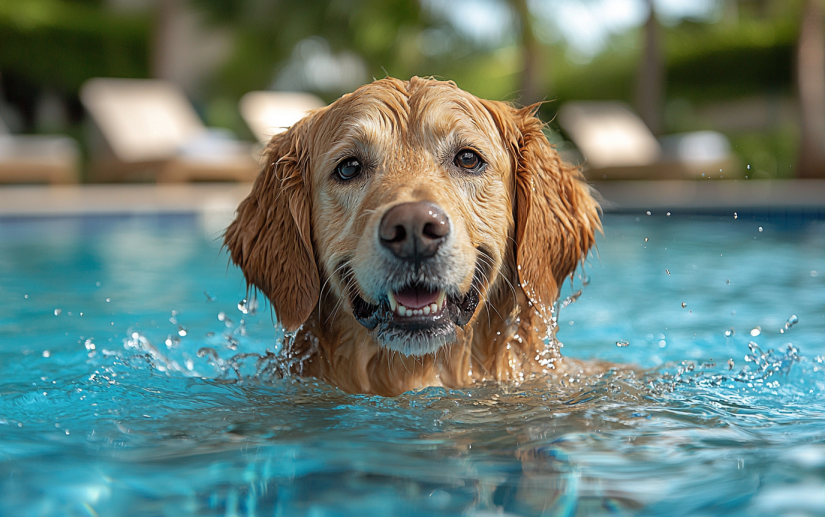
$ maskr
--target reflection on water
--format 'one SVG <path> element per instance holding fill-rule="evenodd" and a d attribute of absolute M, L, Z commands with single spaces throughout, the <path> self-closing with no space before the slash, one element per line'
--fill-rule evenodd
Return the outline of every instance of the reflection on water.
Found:
<path fill-rule="evenodd" d="M 44 222 L 0 223 L 0 513 L 12 515 L 427 515 L 820 515 L 825 491 L 824 279 L 809 272 L 825 270 L 822 227 L 781 228 L 762 221 L 751 230 L 713 220 L 608 218 L 600 258 L 564 296 L 573 302 L 561 310 L 559 335 L 569 356 L 605 358 L 635 367 L 613 369 L 601 375 L 531 379 L 519 384 L 484 384 L 470 390 L 428 389 L 391 398 L 350 395 L 312 379 L 282 378 L 284 334 L 272 325 L 269 307 L 246 298 L 240 273 L 227 267 L 218 243 L 203 238 L 194 220 L 78 221 L 57 230 Z M 108 248 L 140 243 L 139 253 Z"/>

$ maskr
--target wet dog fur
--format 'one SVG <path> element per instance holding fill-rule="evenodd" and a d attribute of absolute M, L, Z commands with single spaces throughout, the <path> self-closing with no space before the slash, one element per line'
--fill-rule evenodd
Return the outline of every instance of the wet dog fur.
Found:
<path fill-rule="evenodd" d="M 464 388 L 480 381 L 505 381 L 563 371 L 567 365 L 554 345 L 552 309 L 561 285 L 588 253 L 600 228 L 598 205 L 579 171 L 562 160 L 544 136 L 536 105 L 518 109 L 506 103 L 479 99 L 449 82 L 414 77 L 408 81 L 387 78 L 373 82 L 310 114 L 268 143 L 262 170 L 225 234 L 225 244 L 250 285 L 267 295 L 282 326 L 293 335 L 291 354 L 307 357 L 297 373 L 321 378 L 349 392 L 391 396 L 429 386 Z M 450 230 L 431 257 L 413 262 L 400 260 L 381 243 L 382 220 L 391 208 L 403 204 L 429 203 L 439 208 Z M 394 295 L 410 288 L 440 294 L 437 314 L 404 319 L 393 306 Z M 340 173 L 358 171 L 352 178 Z M 481 163 L 471 170 L 463 165 Z"/>

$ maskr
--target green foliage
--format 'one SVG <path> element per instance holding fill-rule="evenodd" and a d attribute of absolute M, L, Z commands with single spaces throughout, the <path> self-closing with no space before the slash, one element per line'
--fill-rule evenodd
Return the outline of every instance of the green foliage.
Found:
<path fill-rule="evenodd" d="M 793 85 L 793 56 L 798 30 L 797 20 L 789 15 L 779 19 L 744 19 L 735 24 L 723 23 L 712 24 L 684 23 L 676 27 L 662 29 L 666 63 L 667 93 L 668 97 L 682 97 L 697 102 L 733 98 L 761 92 L 790 92 Z M 622 37 L 636 38 L 635 42 L 621 42 L 586 65 L 578 66 L 563 61 L 555 70 L 556 82 L 553 95 L 561 100 L 594 100 L 619 99 L 632 102 L 637 70 L 642 47 L 641 33 Z"/>
<path fill-rule="evenodd" d="M 699 100 L 732 98 L 766 91 L 773 92 L 781 91 L 788 92 L 792 89 L 794 53 L 799 30 L 795 19 L 770 20 L 766 19 L 745 19 L 734 25 L 725 24 L 709 25 L 686 24 L 667 33 L 666 40 L 668 63 L 668 94 Z"/>
<path fill-rule="evenodd" d="M 754 131 L 729 135 L 734 151 L 739 157 L 742 164 L 741 174 L 752 179 L 787 179 L 795 177 L 796 158 L 799 147 L 799 133 L 797 127 L 790 125 L 784 125 L 768 131 Z"/>
<path fill-rule="evenodd" d="M 288 58 L 298 42 L 312 36 L 319 36 L 328 41 L 334 53 L 344 50 L 354 51 L 365 59 L 369 74 L 375 77 L 382 77 L 386 74 L 402 77 L 411 75 L 421 55 L 416 51 L 411 52 L 409 46 L 429 23 L 417 2 L 410 0 L 306 0 L 299 2 L 269 0 L 192 0 L 194 6 L 205 11 L 213 24 L 233 26 L 236 38 L 234 55 L 218 77 L 214 87 L 216 93 L 238 97 L 247 91 L 268 87 L 278 66 Z"/>
<path fill-rule="evenodd" d="M 121 17 L 110 14 L 95 1 L 37 0 L 0 0 L 0 72 L 13 74 L 34 84 L 74 93 L 87 78 L 98 76 L 121 77 L 147 77 L 149 72 L 149 20 Z"/>

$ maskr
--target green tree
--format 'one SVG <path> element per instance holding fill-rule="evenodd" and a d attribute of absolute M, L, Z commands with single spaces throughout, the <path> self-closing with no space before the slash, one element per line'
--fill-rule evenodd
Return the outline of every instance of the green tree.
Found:
<path fill-rule="evenodd" d="M 420 63 L 421 57 L 415 48 L 420 33 L 433 24 L 416 0 L 303 0 L 299 2 L 283 0 L 191 0 L 194 6 L 208 13 L 211 23 L 233 26 L 236 36 L 235 54 L 218 79 L 219 87 L 226 94 L 239 96 L 251 89 L 267 88 L 271 82 L 274 71 L 287 60 L 298 42 L 314 35 L 326 40 L 334 51 L 350 50 L 363 57 L 367 63 L 369 75 L 380 78 L 387 74 L 403 77 L 411 75 Z"/>

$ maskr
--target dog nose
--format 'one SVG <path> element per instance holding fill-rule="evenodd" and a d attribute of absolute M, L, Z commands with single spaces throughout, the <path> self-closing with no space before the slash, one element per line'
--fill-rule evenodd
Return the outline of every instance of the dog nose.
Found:
<path fill-rule="evenodd" d="M 432 257 L 450 232 L 450 222 L 443 210 L 436 204 L 429 202 L 407 202 L 392 207 L 383 215 L 379 228 L 379 237 L 382 245 L 388 249 L 398 258 L 404 260 L 417 261 Z"/>

